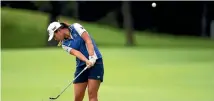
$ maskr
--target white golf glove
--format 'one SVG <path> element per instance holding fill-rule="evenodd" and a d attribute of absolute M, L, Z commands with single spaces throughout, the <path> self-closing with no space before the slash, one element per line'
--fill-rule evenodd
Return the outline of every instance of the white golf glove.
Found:
<path fill-rule="evenodd" d="M 94 56 L 89 56 L 89 60 L 92 64 L 93 67 L 96 62 L 96 59 L 98 59 Z"/>

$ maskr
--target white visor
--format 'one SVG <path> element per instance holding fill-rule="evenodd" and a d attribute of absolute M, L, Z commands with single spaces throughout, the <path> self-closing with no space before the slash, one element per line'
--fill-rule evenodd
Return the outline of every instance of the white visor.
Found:
<path fill-rule="evenodd" d="M 54 32 L 49 32 L 49 36 L 48 41 L 51 41 L 52 40 L 54 36 Z"/>
<path fill-rule="evenodd" d="M 48 41 L 52 40 L 54 36 L 54 32 L 59 28 L 61 27 L 61 24 L 58 22 L 52 22 L 48 27 L 47 29 L 49 33 L 49 36 Z"/>

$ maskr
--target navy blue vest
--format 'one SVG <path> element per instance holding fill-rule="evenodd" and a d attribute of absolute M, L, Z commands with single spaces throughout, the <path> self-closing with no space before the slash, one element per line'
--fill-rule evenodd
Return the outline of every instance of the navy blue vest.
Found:
<path fill-rule="evenodd" d="M 62 45 L 64 45 L 68 47 L 72 48 L 79 51 L 88 59 L 89 57 L 88 51 L 86 46 L 85 42 L 79 34 L 75 29 L 73 25 L 73 23 L 70 27 L 69 25 L 69 28 L 72 38 L 70 39 L 63 40 Z M 95 53 L 98 59 L 101 58 L 102 58 L 102 56 L 99 50 L 96 45 L 94 40 L 92 40 L 94 39 L 90 37 L 92 41 L 94 48 Z M 76 65 L 77 67 L 81 66 L 85 64 L 86 63 L 82 61 L 76 57 Z"/>

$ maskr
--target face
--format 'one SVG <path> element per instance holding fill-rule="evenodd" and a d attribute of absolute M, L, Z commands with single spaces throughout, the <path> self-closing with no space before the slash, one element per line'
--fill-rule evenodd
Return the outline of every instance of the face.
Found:
<path fill-rule="evenodd" d="M 68 29 L 67 31 L 66 28 L 62 29 L 60 28 L 56 30 L 54 34 L 54 39 L 58 41 L 62 41 L 65 37 L 66 33 L 68 33 Z"/>

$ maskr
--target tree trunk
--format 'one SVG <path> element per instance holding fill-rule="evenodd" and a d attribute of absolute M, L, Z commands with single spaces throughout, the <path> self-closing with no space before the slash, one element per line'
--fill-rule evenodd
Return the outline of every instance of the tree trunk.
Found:
<path fill-rule="evenodd" d="M 133 31 L 132 27 L 133 29 L 132 24 L 132 20 L 130 3 L 129 1 L 124 1 L 122 2 L 122 6 L 123 20 L 123 28 L 125 29 L 126 37 L 126 41 L 127 39 L 126 44 L 128 46 L 133 46 L 134 44 L 134 40 Z"/>
<path fill-rule="evenodd" d="M 203 37 L 207 37 L 207 30 L 206 32 L 207 28 L 207 7 L 206 3 L 207 2 L 203 3 L 203 9 L 202 14 L 201 27 L 201 36 Z"/>
<path fill-rule="evenodd" d="M 50 1 L 50 2 L 52 8 L 49 16 L 49 20 L 48 24 L 49 24 L 54 21 L 58 21 L 57 18 L 58 20 L 58 16 L 59 16 L 61 11 L 62 5 L 60 2 L 61 1 Z M 58 42 L 54 40 L 52 40 L 48 42 L 47 40 L 47 45 L 50 46 L 57 46 Z M 49 36 L 47 33 L 48 37 L 49 37 Z"/>

